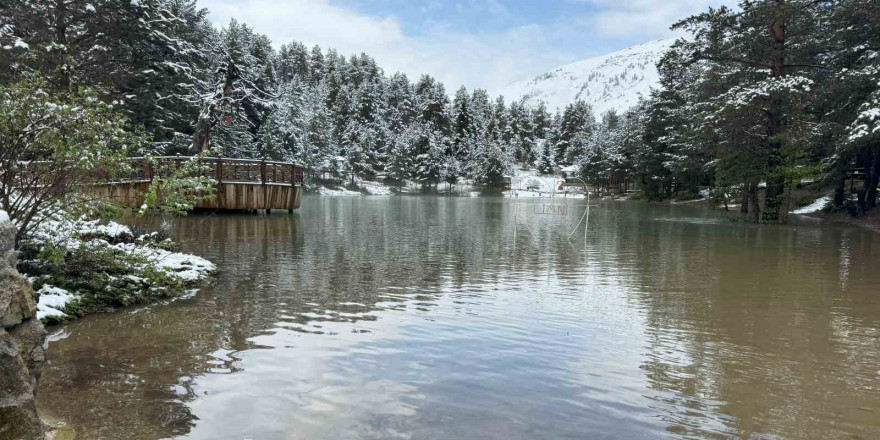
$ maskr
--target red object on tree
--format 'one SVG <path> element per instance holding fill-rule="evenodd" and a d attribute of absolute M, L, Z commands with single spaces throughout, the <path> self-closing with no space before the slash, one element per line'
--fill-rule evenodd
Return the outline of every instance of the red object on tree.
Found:
<path fill-rule="evenodd" d="M 232 117 L 231 115 L 227 115 L 225 119 L 225 122 L 227 126 L 231 126 L 232 124 Z"/>

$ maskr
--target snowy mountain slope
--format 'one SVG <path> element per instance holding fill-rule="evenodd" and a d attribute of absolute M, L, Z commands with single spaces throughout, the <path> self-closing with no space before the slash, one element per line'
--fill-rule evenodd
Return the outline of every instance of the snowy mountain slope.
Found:
<path fill-rule="evenodd" d="M 563 110 L 570 102 L 581 99 L 591 104 L 597 116 L 612 108 L 621 112 L 636 104 L 640 95 L 647 97 L 652 87 L 657 88 L 659 78 L 656 64 L 675 39 L 653 41 L 608 54 L 565 65 L 531 79 L 511 84 L 498 91 L 509 100 L 524 97 L 528 105 L 535 105 L 542 100 L 551 112 L 557 109 Z"/>

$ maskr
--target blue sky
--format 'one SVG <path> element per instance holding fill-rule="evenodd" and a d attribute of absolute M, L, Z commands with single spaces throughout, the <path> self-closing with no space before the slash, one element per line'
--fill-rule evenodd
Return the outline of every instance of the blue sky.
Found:
<path fill-rule="evenodd" d="M 403 71 L 413 79 L 423 73 L 433 74 L 452 91 L 461 85 L 486 88 L 491 92 L 511 82 L 533 76 L 567 63 L 621 49 L 655 39 L 675 37 L 668 28 L 676 20 L 721 4 L 733 4 L 730 0 L 425 0 L 200 0 L 200 4 L 212 11 L 211 20 L 220 27 L 234 17 L 270 37 L 276 45 L 295 40 L 324 48 L 333 47 L 345 54 L 364 52 L 374 57 L 387 72 Z"/>

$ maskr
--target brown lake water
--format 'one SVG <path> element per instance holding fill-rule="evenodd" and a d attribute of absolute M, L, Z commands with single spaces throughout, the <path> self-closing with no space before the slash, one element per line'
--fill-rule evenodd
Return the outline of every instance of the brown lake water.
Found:
<path fill-rule="evenodd" d="M 880 439 L 880 234 L 830 225 L 758 226 L 733 223 L 718 211 L 631 203 L 603 203 L 591 211 L 586 247 L 581 233 L 566 241 L 584 209 L 582 200 L 553 200 L 567 209 L 544 209 L 550 200 L 423 197 L 307 197 L 296 214 L 194 216 L 173 220 L 171 230 L 187 251 L 213 260 L 221 270 L 212 284 L 188 298 L 86 318 L 55 329 L 37 400 L 41 410 L 72 425 L 80 439 L 661 439 L 665 438 L 752 439 Z"/>

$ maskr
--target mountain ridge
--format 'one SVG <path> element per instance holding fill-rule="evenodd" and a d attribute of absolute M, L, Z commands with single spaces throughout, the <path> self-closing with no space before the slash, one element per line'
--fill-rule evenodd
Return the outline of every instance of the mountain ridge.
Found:
<path fill-rule="evenodd" d="M 648 97 L 652 88 L 657 88 L 659 84 L 659 75 L 655 66 L 676 39 L 662 39 L 648 42 L 617 51 L 567 64 L 528 79 L 512 83 L 500 89 L 499 93 L 510 99 L 523 99 L 528 106 L 537 106 L 539 102 L 544 102 L 550 111 L 561 110 L 576 100 L 581 99 L 592 105 L 597 116 L 611 109 L 622 112 L 637 104 L 639 97 Z"/>

